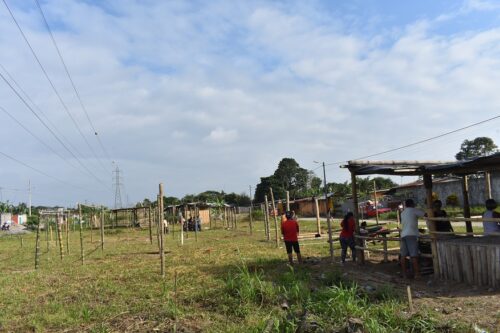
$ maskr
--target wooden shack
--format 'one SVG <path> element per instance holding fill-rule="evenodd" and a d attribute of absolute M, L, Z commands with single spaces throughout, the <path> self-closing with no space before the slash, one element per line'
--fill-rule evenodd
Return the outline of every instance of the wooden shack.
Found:
<path fill-rule="evenodd" d="M 487 223 L 500 223 L 500 219 L 471 219 L 469 200 L 468 179 L 469 175 L 484 175 L 484 185 L 485 197 L 492 198 L 492 190 L 489 173 L 500 170 L 500 153 L 464 161 L 452 162 L 428 161 L 350 161 L 343 167 L 348 168 L 351 174 L 354 207 L 358 207 L 358 201 L 356 177 L 362 175 L 370 175 L 375 174 L 405 176 L 422 176 L 426 192 L 427 224 L 429 230 L 432 253 L 432 259 L 435 276 L 447 280 L 451 280 L 481 286 L 500 287 L 500 233 L 494 233 L 484 237 L 482 229 L 474 231 L 472 221 Z M 451 221 L 466 223 L 466 233 L 448 233 L 436 231 L 436 221 L 441 219 L 433 217 L 432 204 L 432 194 L 433 176 L 453 175 L 462 178 L 462 193 L 464 200 L 464 218 L 446 218 Z M 359 211 L 353 211 L 356 222 L 356 231 L 357 247 L 361 261 L 364 262 L 364 252 L 363 241 L 368 238 L 359 234 Z M 498 202 L 500 198 L 494 198 Z"/>

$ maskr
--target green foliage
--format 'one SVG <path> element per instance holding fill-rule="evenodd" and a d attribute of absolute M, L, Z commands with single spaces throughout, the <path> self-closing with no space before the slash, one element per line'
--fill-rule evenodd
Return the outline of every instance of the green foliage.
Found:
<path fill-rule="evenodd" d="M 451 194 L 446 198 L 446 206 L 450 206 L 454 207 L 459 206 L 459 202 L 458 197 L 455 193 Z"/>
<path fill-rule="evenodd" d="M 31 230 L 35 230 L 37 228 L 39 221 L 39 217 L 34 215 L 30 216 L 28 216 L 26 224 L 26 227 Z"/>
<path fill-rule="evenodd" d="M 491 138 L 487 137 L 477 137 L 472 140 L 464 140 L 461 145 L 460 150 L 454 157 L 458 160 L 464 160 L 474 158 L 474 157 L 485 156 L 498 151 L 497 146 Z"/>

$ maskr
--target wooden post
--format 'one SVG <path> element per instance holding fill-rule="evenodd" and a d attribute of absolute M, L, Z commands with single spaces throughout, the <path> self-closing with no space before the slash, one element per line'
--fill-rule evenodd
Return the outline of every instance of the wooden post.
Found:
<path fill-rule="evenodd" d="M 286 191 L 286 211 L 290 211 L 290 200 L 289 191 Z"/>
<path fill-rule="evenodd" d="M 38 220 L 36 237 L 36 241 L 35 258 L 35 269 L 38 269 L 40 264 L 40 216 L 38 216 Z"/>
<path fill-rule="evenodd" d="M 84 263 L 84 250 L 83 239 L 82 220 L 82 208 L 80 204 L 78 204 L 79 214 L 79 230 L 80 238 L 81 256 L 81 260 L 82 266 Z"/>
<path fill-rule="evenodd" d="M 102 206 L 101 210 L 100 223 L 100 230 L 101 246 L 101 250 L 103 253 L 104 249 L 104 226 L 105 220 L 104 209 Z"/>
<path fill-rule="evenodd" d="M 63 260 L 63 252 L 62 233 L 62 215 L 61 217 L 59 213 L 57 213 L 56 218 L 57 230 L 57 234 L 59 245 L 60 255 L 60 259 Z"/>
<path fill-rule="evenodd" d="M 265 226 L 266 232 L 266 237 L 267 241 L 270 241 L 270 228 L 269 211 L 269 207 L 268 198 L 266 194 L 265 197 L 265 213 L 264 211 L 265 222 L 266 228 Z"/>
<path fill-rule="evenodd" d="M 181 213 L 181 220 L 180 218 L 181 222 L 180 235 L 180 241 L 182 246 L 184 243 L 184 226 L 185 220 L 182 214 L 185 214 L 185 209 L 183 213 Z"/>
<path fill-rule="evenodd" d="M 209 221 L 209 228 L 212 229 L 212 220 L 211 211 L 212 211 L 210 207 L 208 207 Z"/>
<path fill-rule="evenodd" d="M 195 233 L 195 242 L 197 242 L 198 236 L 198 222 L 197 224 L 198 217 L 197 208 L 196 203 L 193 209 L 194 211 L 194 217 L 193 217 Z"/>
<path fill-rule="evenodd" d="M 276 247 L 279 247 L 279 236 L 278 229 L 277 214 L 275 206 L 274 195 L 271 187 L 269 190 L 270 191 L 271 201 L 273 213 L 275 230 L 275 237 Z"/>
<path fill-rule="evenodd" d="M 234 222 L 234 228 L 236 231 L 237 227 L 237 220 L 236 207 L 233 207 L 232 210 Z"/>
<path fill-rule="evenodd" d="M 160 246 L 159 250 L 160 254 L 161 274 L 162 278 L 165 277 L 165 269 L 164 250 L 164 246 L 163 231 L 164 227 L 163 222 L 163 185 L 161 182 L 159 185 L 159 195 L 158 206 L 159 210 L 158 215 L 159 213 L 158 219 L 159 217 L 160 231 Z"/>
<path fill-rule="evenodd" d="M 469 200 L 468 175 L 464 175 L 463 177 L 462 175 L 462 190 L 463 198 L 464 212 L 464 216 L 465 218 L 469 218 L 471 217 Z M 473 233 L 473 230 L 471 221 L 467 221 L 465 222 L 466 226 L 466 229 L 467 233 Z"/>
<path fill-rule="evenodd" d="M 66 251 L 69 256 L 70 252 L 69 231 L 69 225 L 70 221 L 69 217 L 69 213 L 67 211 L 66 216 Z"/>
<path fill-rule="evenodd" d="M 93 227 L 95 219 L 95 215 L 96 214 L 92 213 L 89 219 L 90 233 L 90 239 L 91 245 L 93 242 Z M 93 211 L 93 208 L 92 209 Z"/>
<path fill-rule="evenodd" d="M 491 199 L 492 197 L 491 180 L 490 172 L 485 172 L 485 193 L 486 199 Z"/>
<path fill-rule="evenodd" d="M 374 179 L 373 184 L 374 202 L 375 206 L 376 216 L 376 225 L 379 225 L 379 220 L 378 205 L 377 192 L 376 183 Z"/>
<path fill-rule="evenodd" d="M 149 206 L 148 209 L 148 220 L 149 232 L 150 244 L 153 244 L 152 229 L 152 225 L 151 210 L 151 206 Z"/>
<path fill-rule="evenodd" d="M 357 185 L 356 174 L 351 169 L 351 185 L 352 189 L 353 207 L 353 213 L 355 221 L 355 225 L 356 235 L 360 235 L 359 212 L 358 202 Z M 359 258 L 361 263 L 364 264 L 365 260 L 364 255 L 364 250 L 358 250 L 358 253 L 357 258 Z M 356 244 L 361 247 L 363 247 L 363 240 L 361 239 L 356 239 Z"/>
<path fill-rule="evenodd" d="M 253 225 L 252 227 L 253 222 L 252 209 L 253 209 L 252 205 L 253 207 L 252 193 L 251 186 L 249 187 L 250 191 L 250 204 L 249 217 L 249 221 L 250 235 L 254 234 L 253 233 Z"/>
<path fill-rule="evenodd" d="M 46 242 L 47 251 L 48 253 L 50 249 L 49 234 L 49 223 L 50 223 L 48 218 L 46 216 L 44 219 L 45 223 L 44 224 L 45 228 Z"/>
<path fill-rule="evenodd" d="M 320 216 L 319 205 L 318 198 L 314 197 L 314 204 L 316 216 L 317 232 L 318 235 L 321 235 L 321 225 Z"/>
<path fill-rule="evenodd" d="M 431 233 L 431 248 L 433 259 L 433 264 L 434 276 L 437 277 L 439 273 L 439 259 L 438 259 L 436 234 L 434 233 L 436 230 L 436 221 L 428 221 L 428 226 Z M 424 186 L 426 190 L 427 215 L 430 218 L 434 217 L 433 207 L 432 190 L 433 185 L 432 178 L 432 174 L 424 174 L 423 176 Z"/>

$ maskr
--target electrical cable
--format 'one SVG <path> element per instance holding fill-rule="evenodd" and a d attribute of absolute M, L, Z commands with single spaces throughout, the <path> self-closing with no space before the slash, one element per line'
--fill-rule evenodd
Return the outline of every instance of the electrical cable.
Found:
<path fill-rule="evenodd" d="M 1 72 L 0 76 L 4 81 L 12 90 L 25 105 L 35 116 L 42 124 L 66 150 L 71 154 L 84 169 L 88 172 L 90 176 L 97 180 L 100 184 L 107 188 L 107 186 L 85 165 L 82 162 L 67 146 L 56 134 L 40 117 L 26 101 L 5 77 Z"/>
<path fill-rule="evenodd" d="M 48 74 L 38 57 L 19 24 L 16 19 L 13 13 L 7 3 L 6 0 L 2 0 L 9 13 L 11 17 L 29 48 L 31 52 L 42 71 L 60 102 L 67 114 L 69 116 L 80 135 L 83 139 L 87 145 L 91 152 L 106 172 L 108 171 L 106 169 L 83 133 L 80 127 L 66 105 L 61 96 Z"/>
<path fill-rule="evenodd" d="M 72 78 L 62 55 L 54 37 L 45 15 L 40 4 L 38 0 L 34 0 L 38 8 L 42 18 L 48 31 L 54 46 L 56 50 L 66 73 L 72 86 L 81 107 L 84 112 L 89 123 L 102 150 L 110 162 L 111 160 L 110 156 L 101 141 L 97 131 L 94 125 L 80 96 L 80 94 Z"/>
<path fill-rule="evenodd" d="M 326 164 L 324 166 L 338 165 L 352 161 L 360 160 L 392 152 L 396 151 L 417 145 L 437 139 L 457 132 L 489 122 L 500 118 L 500 114 L 496 116 L 492 117 L 463 127 L 447 132 L 428 138 L 398 147 L 394 148 L 384 151 L 364 156 L 353 159 L 334 162 Z"/>

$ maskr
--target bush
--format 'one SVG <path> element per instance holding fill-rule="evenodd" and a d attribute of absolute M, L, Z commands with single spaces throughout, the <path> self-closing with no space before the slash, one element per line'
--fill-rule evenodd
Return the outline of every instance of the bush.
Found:
<path fill-rule="evenodd" d="M 450 206 L 454 207 L 459 206 L 458 196 L 457 195 L 453 193 L 454 194 L 450 194 L 446 199 L 446 206 Z"/>
<path fill-rule="evenodd" d="M 26 224 L 26 228 L 30 230 L 36 230 L 38 225 L 39 219 L 39 217 L 34 215 L 30 216 L 28 216 Z"/>

